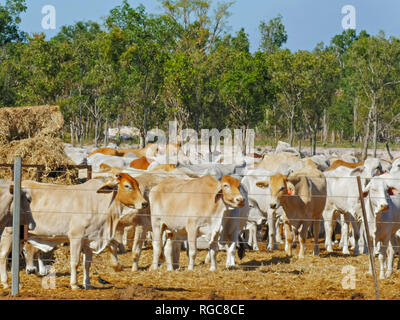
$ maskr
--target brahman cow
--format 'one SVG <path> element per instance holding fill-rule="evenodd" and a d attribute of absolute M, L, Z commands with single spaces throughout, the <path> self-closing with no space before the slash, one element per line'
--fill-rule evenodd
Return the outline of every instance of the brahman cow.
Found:
<path fill-rule="evenodd" d="M 119 220 L 132 209 L 138 210 L 142 209 L 148 205 L 147 201 L 143 198 L 136 180 L 127 174 L 122 173 L 105 183 L 96 179 L 89 180 L 85 184 L 70 186 L 39 183 L 31 181 L 23 181 L 23 187 L 29 187 L 32 197 L 31 208 L 36 227 L 29 232 L 29 242 L 43 251 L 51 251 L 59 242 L 70 242 L 70 254 L 71 276 L 70 284 L 72 289 L 77 289 L 77 267 L 79 263 L 81 250 L 84 255 L 84 269 L 83 286 L 87 289 L 91 288 L 89 270 L 92 259 L 92 253 L 98 254 L 112 243 Z M 11 230 L 5 230 L 6 237 L 2 237 L 1 244 L 0 269 L 1 281 L 3 285 L 7 285 L 6 259 L 11 246 Z"/>
<path fill-rule="evenodd" d="M 287 220 L 287 224 L 291 226 L 295 232 L 296 236 L 299 235 L 299 241 L 300 245 L 299 254 L 299 258 L 304 258 L 304 245 L 306 238 L 308 229 L 313 221 L 314 241 L 314 247 L 313 254 L 316 255 L 319 253 L 318 241 L 320 225 L 321 220 L 326 201 L 326 180 L 322 172 L 316 169 L 309 168 L 305 168 L 295 172 L 289 177 L 277 173 L 268 180 L 256 182 L 257 186 L 263 188 L 270 188 L 271 196 L 271 201 L 270 205 L 272 209 L 276 209 L 282 205 Z M 292 240 L 289 236 L 288 242 L 287 255 L 292 256 Z M 292 232 L 287 232 L 288 236 Z"/>
<path fill-rule="evenodd" d="M 396 244 L 396 234 L 400 229 L 400 172 L 396 172 L 392 174 L 386 174 L 379 176 L 373 177 L 370 182 L 364 190 L 366 212 L 370 234 L 376 244 L 380 243 L 378 250 L 379 255 L 380 269 L 379 277 L 382 279 L 391 275 L 393 271 L 393 264 L 394 252 L 393 248 Z M 386 257 L 386 251 L 389 247 L 388 261 L 386 263 L 387 268 L 386 273 L 384 269 Z"/>
<path fill-rule="evenodd" d="M 193 271 L 196 252 L 197 251 L 196 244 L 197 238 L 200 234 L 204 234 L 209 242 L 210 246 L 211 270 L 216 270 L 216 262 L 215 255 L 218 248 L 218 238 L 225 211 L 234 208 L 239 208 L 245 206 L 245 201 L 239 189 L 240 181 L 229 176 L 223 176 L 220 182 L 211 176 L 206 176 L 201 178 L 189 180 L 185 179 L 170 178 L 165 180 L 151 190 L 149 199 L 150 203 L 151 219 L 153 235 L 153 263 L 152 268 L 157 269 L 159 265 L 159 259 L 161 254 L 162 240 L 162 234 L 164 230 L 168 230 L 172 233 L 187 233 L 189 252 L 189 262 L 188 269 Z M 168 270 L 172 270 L 172 256 L 167 254 L 166 259 Z"/>

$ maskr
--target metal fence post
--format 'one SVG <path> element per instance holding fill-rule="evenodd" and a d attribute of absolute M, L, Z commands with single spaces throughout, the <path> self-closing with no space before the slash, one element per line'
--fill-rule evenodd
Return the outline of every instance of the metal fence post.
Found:
<path fill-rule="evenodd" d="M 21 191 L 21 172 L 22 174 L 21 165 L 21 157 L 14 158 L 14 190 L 13 213 L 13 228 L 12 251 L 12 290 L 11 294 L 16 296 L 19 292 L 19 267 L 20 245 L 20 213 Z"/>
<path fill-rule="evenodd" d="M 357 176 L 357 182 L 359 191 L 361 207 L 363 216 L 363 221 L 366 233 L 368 250 L 369 254 L 370 262 L 374 280 L 375 290 L 376 300 L 379 300 L 379 291 L 374 260 L 373 245 L 372 241 L 370 236 L 368 223 L 364 202 L 363 193 L 362 189 L 360 176 Z"/>

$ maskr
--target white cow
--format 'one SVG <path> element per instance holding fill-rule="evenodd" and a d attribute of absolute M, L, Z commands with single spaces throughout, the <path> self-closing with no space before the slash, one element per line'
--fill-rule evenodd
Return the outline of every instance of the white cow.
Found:
<path fill-rule="evenodd" d="M 392 174 L 386 174 L 372 178 L 364 192 L 366 196 L 365 201 L 365 205 L 369 229 L 371 236 L 376 243 L 381 243 L 378 250 L 379 254 L 380 270 L 379 277 L 382 279 L 391 275 L 393 271 L 393 266 L 394 250 L 390 246 L 396 245 L 395 235 L 400 229 L 400 171 Z M 389 254 L 387 264 L 387 269 L 385 274 L 384 266 L 386 258 L 386 251 L 389 247 Z"/>
<path fill-rule="evenodd" d="M 359 254 L 360 225 L 361 219 L 361 206 L 358 199 L 359 192 L 356 180 L 356 176 L 360 176 L 363 187 L 366 185 L 372 177 L 382 173 L 382 169 L 379 159 L 372 158 L 365 160 L 364 165 L 356 168 L 339 167 L 333 170 L 325 171 L 324 174 L 327 180 L 327 202 L 323 214 L 325 233 L 325 245 L 328 252 L 333 252 L 332 241 L 333 225 L 340 214 L 343 214 L 344 222 L 342 225 L 341 235 L 342 249 L 343 254 L 350 254 L 348 237 L 349 224 L 352 224 L 354 235 L 354 256 Z"/>

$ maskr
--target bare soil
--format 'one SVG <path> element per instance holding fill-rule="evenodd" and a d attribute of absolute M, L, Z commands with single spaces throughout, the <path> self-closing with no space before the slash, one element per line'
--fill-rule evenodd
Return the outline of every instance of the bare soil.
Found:
<path fill-rule="evenodd" d="M 188 260 L 185 251 L 180 256 L 181 269 L 169 273 L 163 264 L 158 271 L 149 270 L 152 260 L 152 250 L 150 246 L 142 252 L 139 272 L 131 272 L 131 253 L 119 254 L 119 260 L 123 267 L 122 272 L 116 272 L 110 267 L 108 251 L 95 256 L 91 269 L 91 280 L 94 290 L 71 290 L 69 286 L 70 277 L 69 262 L 69 246 L 60 247 L 54 252 L 55 289 L 45 289 L 50 276 L 27 275 L 22 268 L 20 274 L 22 287 L 18 296 L 12 297 L 9 289 L 0 289 L 0 299 L 54 300 L 53 299 L 84 300 L 200 300 L 301 300 L 305 299 L 322 300 L 342 300 L 375 299 L 373 276 L 367 273 L 369 260 L 367 254 L 356 257 L 342 255 L 338 248 L 332 254 L 325 251 L 321 240 L 321 252 L 319 256 L 311 256 L 312 244 L 308 244 L 305 259 L 298 259 L 296 248 L 293 257 L 287 257 L 281 245 L 279 250 L 267 252 L 264 245 L 260 244 L 260 251 L 248 251 L 242 260 L 237 260 L 238 268 L 234 270 L 224 269 L 226 253 L 221 250 L 218 254 L 218 271 L 209 272 L 209 266 L 203 263 L 207 251 L 202 250 L 198 252 L 194 271 L 187 271 Z M 397 269 L 389 279 L 379 280 L 380 299 L 395 300 L 400 299 L 400 272 Z M 350 266 L 355 268 L 356 283 L 354 289 L 343 289 L 342 282 L 346 284 L 347 273 L 342 273 L 343 267 Z M 81 265 L 78 270 L 78 282 L 82 283 L 83 274 Z M 98 276 L 112 284 L 103 285 L 98 282 Z"/>

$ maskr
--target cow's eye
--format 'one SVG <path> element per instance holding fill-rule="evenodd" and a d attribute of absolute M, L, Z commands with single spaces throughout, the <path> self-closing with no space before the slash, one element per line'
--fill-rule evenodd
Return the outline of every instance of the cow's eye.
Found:
<path fill-rule="evenodd" d="M 281 192 L 284 191 L 285 188 L 283 187 L 281 187 L 279 191 Z"/>
<path fill-rule="evenodd" d="M 129 184 L 124 184 L 124 188 L 129 190 L 133 190 L 132 186 Z"/>

